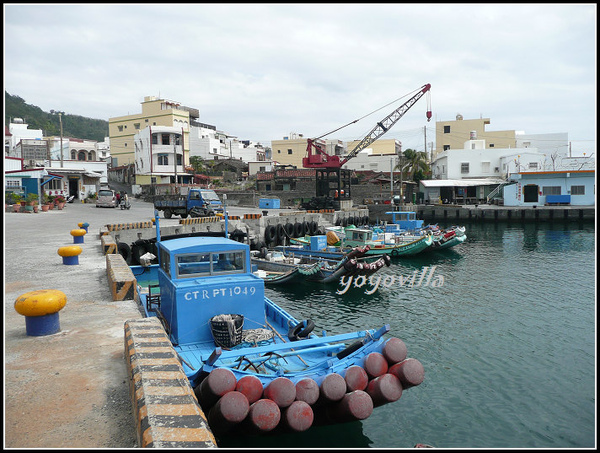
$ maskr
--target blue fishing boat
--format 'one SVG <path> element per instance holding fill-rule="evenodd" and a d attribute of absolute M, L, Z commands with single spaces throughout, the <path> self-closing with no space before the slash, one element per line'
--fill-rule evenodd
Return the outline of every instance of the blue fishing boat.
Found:
<path fill-rule="evenodd" d="M 397 337 L 383 338 L 390 330 L 389 324 L 346 333 L 328 334 L 317 320 L 299 320 L 266 297 L 264 280 L 252 273 L 249 245 L 222 237 L 185 237 L 161 241 L 157 218 L 157 239 L 158 265 L 131 266 L 137 281 L 138 299 L 146 316 L 155 316 L 160 319 L 203 409 L 208 412 L 212 430 L 218 433 L 231 430 L 240 424 L 259 433 L 270 431 L 282 424 L 295 431 L 304 431 L 314 424 L 343 422 L 368 418 L 375 407 L 396 401 L 407 388 L 420 384 L 424 376 L 423 367 L 416 359 L 408 358 L 405 343 Z M 315 332 L 318 325 L 321 335 Z"/>
<path fill-rule="evenodd" d="M 431 234 L 413 235 L 391 235 L 387 238 L 382 234 L 377 234 L 373 229 L 361 228 L 347 227 L 342 230 L 342 235 L 330 228 L 326 236 L 321 236 L 327 244 L 331 244 L 321 251 L 325 253 L 335 252 L 341 254 L 356 247 L 368 247 L 365 256 L 386 255 L 393 257 L 412 256 L 422 252 L 432 245 L 433 239 Z M 303 238 L 295 238 L 290 240 L 292 245 L 297 246 L 309 247 L 310 241 L 316 237 L 306 236 Z M 288 246 L 287 250 L 291 250 Z"/>

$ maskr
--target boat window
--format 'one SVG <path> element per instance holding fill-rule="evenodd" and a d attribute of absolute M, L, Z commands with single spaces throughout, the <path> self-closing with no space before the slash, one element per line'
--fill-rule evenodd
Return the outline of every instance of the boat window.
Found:
<path fill-rule="evenodd" d="M 178 278 L 189 278 L 202 277 L 235 273 L 243 273 L 246 271 L 245 266 L 245 255 L 244 251 L 234 251 L 232 252 L 196 253 L 176 255 L 177 273 Z"/>
<path fill-rule="evenodd" d="M 167 275 L 170 279 L 171 276 L 170 269 L 170 260 L 169 253 L 161 247 L 160 252 L 160 265 L 162 269 Z"/>

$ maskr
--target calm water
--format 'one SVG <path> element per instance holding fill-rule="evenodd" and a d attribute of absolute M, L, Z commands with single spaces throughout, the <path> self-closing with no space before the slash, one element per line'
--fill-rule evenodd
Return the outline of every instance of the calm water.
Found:
<path fill-rule="evenodd" d="M 379 327 L 386 323 L 391 324 L 391 334 L 405 340 L 410 356 L 421 361 L 425 369 L 425 380 L 420 386 L 407 390 L 397 402 L 377 408 L 367 420 L 334 426 L 312 427 L 306 433 L 218 439 L 221 447 L 278 447 L 411 448 L 418 442 L 441 448 L 568 448 L 595 446 L 595 231 L 593 223 L 547 224 L 467 224 L 467 241 L 454 249 L 395 261 L 381 276 L 388 275 L 387 285 L 382 285 L 371 295 L 364 294 L 372 287 L 352 288 L 342 295 L 336 294 L 337 286 L 301 286 L 291 289 L 267 290 L 268 296 L 300 319 L 312 318 L 318 331 L 325 329 L 330 333 Z M 429 286 L 399 287 L 399 276 L 408 277 L 416 270 L 419 276 L 425 266 L 435 266 Z"/>

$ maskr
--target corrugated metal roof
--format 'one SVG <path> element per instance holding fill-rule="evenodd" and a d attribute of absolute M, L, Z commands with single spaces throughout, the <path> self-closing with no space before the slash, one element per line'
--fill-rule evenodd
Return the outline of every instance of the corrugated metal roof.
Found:
<path fill-rule="evenodd" d="M 506 182 L 502 179 L 493 179 L 483 178 L 481 179 L 463 179 L 455 180 L 457 179 L 433 180 L 421 180 L 420 183 L 425 187 L 468 187 L 486 185 L 494 185 L 499 184 Z"/>

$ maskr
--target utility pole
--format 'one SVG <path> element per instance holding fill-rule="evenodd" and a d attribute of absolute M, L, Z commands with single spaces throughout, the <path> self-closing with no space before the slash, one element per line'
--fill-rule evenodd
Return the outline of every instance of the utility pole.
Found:
<path fill-rule="evenodd" d="M 61 167 L 62 169 L 64 165 L 63 158 L 64 160 L 63 153 L 63 135 L 62 116 L 62 112 L 58 112 L 59 117 L 60 129 L 60 155 Z"/>

